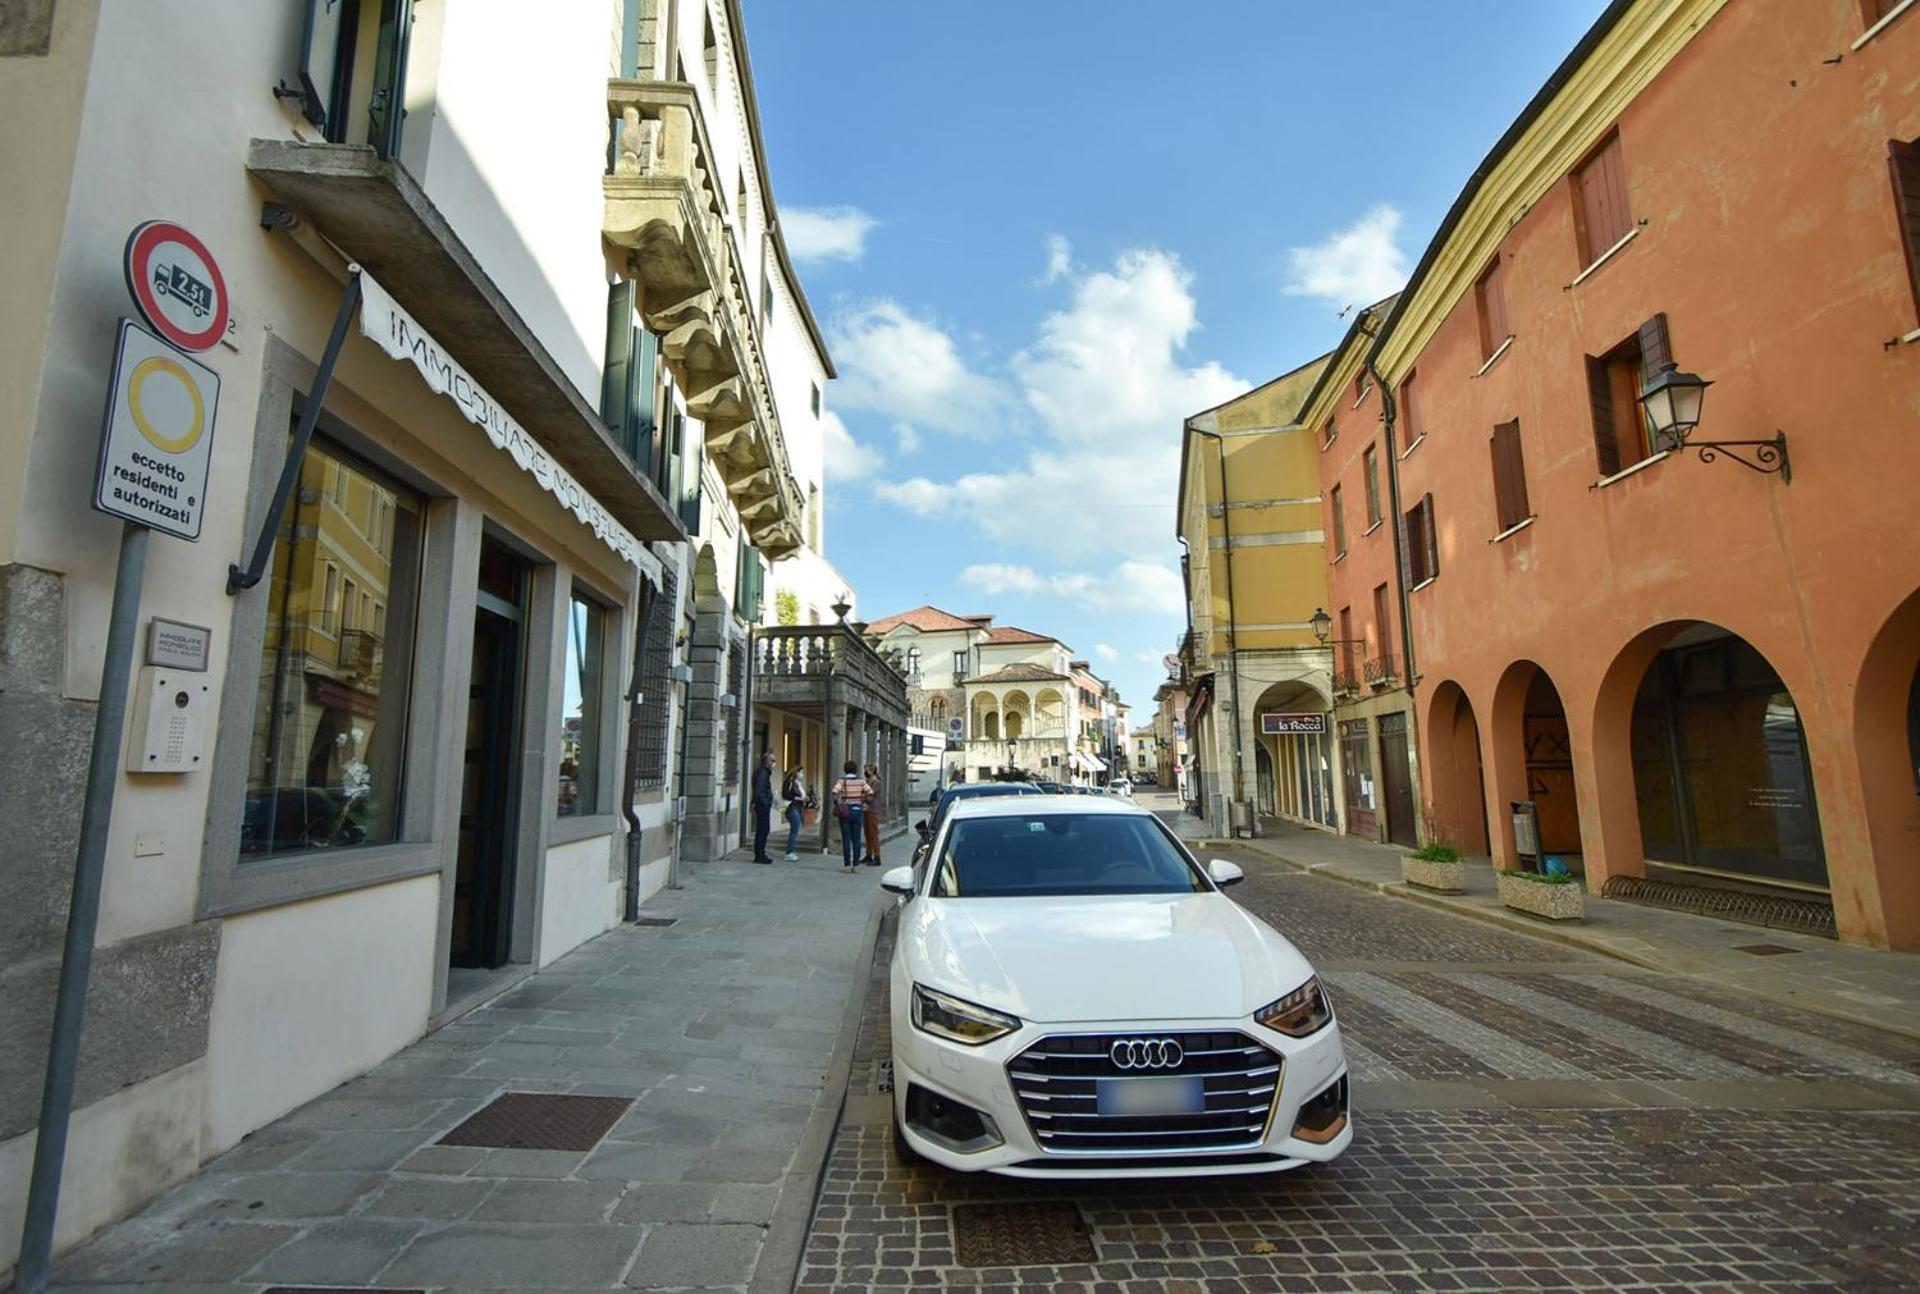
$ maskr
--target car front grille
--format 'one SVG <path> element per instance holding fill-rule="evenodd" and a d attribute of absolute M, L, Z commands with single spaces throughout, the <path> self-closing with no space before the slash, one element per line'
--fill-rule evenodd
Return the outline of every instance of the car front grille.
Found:
<path fill-rule="evenodd" d="M 1023 1114 L 1039 1145 L 1050 1153 L 1093 1155 L 1171 1154 L 1249 1149 L 1258 1145 L 1266 1133 L 1281 1082 L 1282 1060 L 1277 1054 L 1238 1031 L 1185 1032 L 1160 1030 L 1143 1032 L 1047 1036 L 1008 1061 L 1008 1073 Z M 1097 1088 L 1101 1078 L 1202 1077 L 1205 1097 L 1205 1111 L 1186 1115 L 1118 1116 L 1098 1113 Z M 1177 1066 L 1147 1070 L 1119 1068 L 1109 1056 L 1114 1042 L 1131 1039 L 1172 1039 L 1183 1053 Z"/>

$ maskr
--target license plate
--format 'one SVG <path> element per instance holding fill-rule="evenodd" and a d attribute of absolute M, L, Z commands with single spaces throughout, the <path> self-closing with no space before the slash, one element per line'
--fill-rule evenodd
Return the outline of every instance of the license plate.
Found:
<path fill-rule="evenodd" d="M 1173 1077 L 1100 1079 L 1096 1095 L 1099 1115 L 1130 1116 L 1179 1115 L 1201 1113 L 1204 1109 L 1205 1096 L 1203 1079 L 1197 1076 Z"/>

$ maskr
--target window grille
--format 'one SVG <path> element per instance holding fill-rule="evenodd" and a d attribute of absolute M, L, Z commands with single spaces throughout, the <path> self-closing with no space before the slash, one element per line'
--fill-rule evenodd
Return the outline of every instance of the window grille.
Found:
<path fill-rule="evenodd" d="M 667 770 L 670 676 L 677 611 L 677 578 L 669 568 L 663 574 L 663 585 L 656 597 L 642 645 L 643 654 L 640 672 L 641 707 L 635 743 L 634 776 L 636 790 L 664 786 Z"/>

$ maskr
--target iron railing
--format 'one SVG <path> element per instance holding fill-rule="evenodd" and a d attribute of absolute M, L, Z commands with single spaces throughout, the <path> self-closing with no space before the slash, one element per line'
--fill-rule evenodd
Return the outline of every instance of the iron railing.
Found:
<path fill-rule="evenodd" d="M 1396 658 L 1391 654 L 1385 654 L 1366 660 L 1364 667 L 1365 679 L 1370 686 L 1383 687 L 1395 681 L 1398 676 L 1398 668 Z"/>

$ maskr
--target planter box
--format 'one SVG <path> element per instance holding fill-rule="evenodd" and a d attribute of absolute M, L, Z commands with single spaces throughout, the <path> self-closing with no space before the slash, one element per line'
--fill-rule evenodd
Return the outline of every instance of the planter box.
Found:
<path fill-rule="evenodd" d="M 1411 856 L 1403 856 L 1402 866 L 1403 880 L 1408 884 L 1443 893 L 1465 893 L 1465 860 L 1446 862 L 1417 859 Z"/>
<path fill-rule="evenodd" d="M 1504 906 L 1552 920 L 1581 919 L 1584 909 L 1584 886 L 1578 879 L 1571 883 L 1551 884 L 1499 873 L 1496 877 L 1499 897 Z"/>

